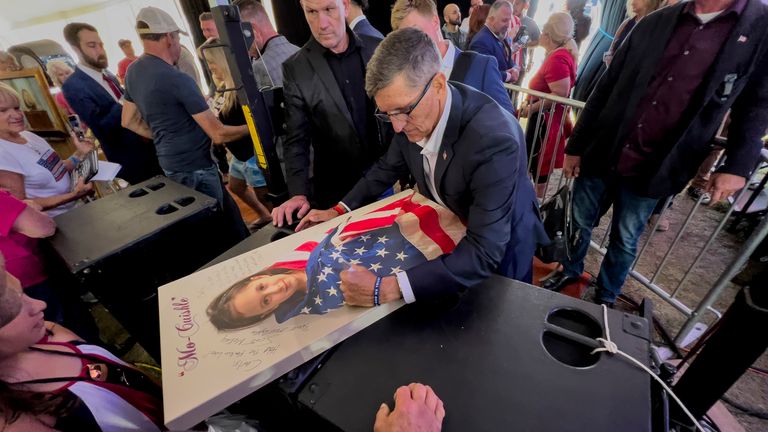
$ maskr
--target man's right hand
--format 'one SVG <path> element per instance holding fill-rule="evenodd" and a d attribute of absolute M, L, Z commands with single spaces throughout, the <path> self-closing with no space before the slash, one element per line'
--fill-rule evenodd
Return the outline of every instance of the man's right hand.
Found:
<path fill-rule="evenodd" d="M 563 168 L 563 173 L 566 178 L 574 178 L 579 176 L 580 170 L 581 157 L 566 154 L 564 159 Z"/>
<path fill-rule="evenodd" d="M 506 82 L 516 82 L 519 77 L 520 72 L 520 68 L 518 67 L 512 67 L 506 71 L 509 75 L 508 74 L 509 79 L 510 80 Z"/>
<path fill-rule="evenodd" d="M 282 227 L 285 222 L 290 226 L 293 222 L 293 216 L 294 212 L 298 211 L 297 218 L 300 219 L 304 217 L 310 209 L 310 204 L 305 195 L 296 195 L 278 207 L 274 208 L 272 212 L 273 224 L 277 227 Z"/>
<path fill-rule="evenodd" d="M 295 231 L 298 232 L 302 230 L 332 219 L 339 215 L 336 211 L 332 209 L 324 210 L 319 210 L 315 209 L 310 211 L 306 216 L 301 219 L 301 221 L 296 228 Z"/>
<path fill-rule="evenodd" d="M 382 404 L 377 413 L 373 432 L 439 432 L 442 426 L 442 422 L 445 416 L 445 410 L 442 402 L 430 387 L 417 383 L 412 384 L 398 388 L 395 394 L 395 409 L 391 412 L 387 404 Z"/>

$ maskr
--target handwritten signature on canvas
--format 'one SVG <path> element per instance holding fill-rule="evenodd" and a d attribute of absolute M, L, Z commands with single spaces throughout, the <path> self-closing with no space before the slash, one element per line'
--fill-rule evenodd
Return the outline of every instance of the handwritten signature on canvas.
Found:
<path fill-rule="evenodd" d="M 196 343 L 191 339 L 199 331 L 199 326 L 194 317 L 190 309 L 190 304 L 188 298 L 184 297 L 178 298 L 171 298 L 173 310 L 178 311 L 179 320 L 175 326 L 178 335 L 182 340 L 182 345 L 176 348 L 178 353 L 177 360 L 177 365 L 180 369 L 179 376 L 184 376 L 185 372 L 195 369 L 199 363 Z"/>

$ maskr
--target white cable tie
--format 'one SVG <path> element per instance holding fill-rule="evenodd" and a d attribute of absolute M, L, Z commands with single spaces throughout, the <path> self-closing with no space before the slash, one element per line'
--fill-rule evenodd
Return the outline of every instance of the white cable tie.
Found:
<path fill-rule="evenodd" d="M 595 348 L 591 354 L 606 352 L 619 355 L 646 372 L 660 384 L 663 388 L 678 404 L 693 423 L 697 430 L 701 432 L 706 432 L 687 408 L 668 386 L 665 382 L 646 366 L 631 356 L 618 349 L 618 346 L 610 339 L 610 328 L 608 322 L 608 310 L 606 305 L 602 305 L 604 328 L 605 328 L 606 338 L 595 338 L 597 342 L 601 343 L 602 347 Z"/>

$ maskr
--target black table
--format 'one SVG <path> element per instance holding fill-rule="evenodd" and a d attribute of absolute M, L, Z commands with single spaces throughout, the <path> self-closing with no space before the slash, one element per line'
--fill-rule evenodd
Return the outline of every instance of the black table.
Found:
<path fill-rule="evenodd" d="M 445 431 L 651 431 L 651 377 L 623 360 L 606 354 L 589 355 L 593 347 L 574 342 L 580 336 L 591 339 L 604 335 L 602 310 L 596 305 L 500 277 L 493 277 L 463 294 L 460 301 L 421 305 L 407 305 L 341 343 L 322 359 L 292 372 L 271 386 L 258 392 L 240 408 L 260 416 L 272 415 L 272 429 L 283 430 L 289 424 L 312 425 L 314 430 L 371 430 L 380 402 L 391 402 L 396 387 L 415 381 L 430 384 L 445 403 L 447 414 L 444 424 Z M 648 321 L 644 318 L 611 310 L 608 314 L 612 338 L 622 350 L 645 363 L 649 364 L 650 332 Z M 271 235 L 271 228 L 254 235 L 220 257 L 216 262 L 265 244 Z M 283 397 L 275 396 L 275 388 L 283 388 Z M 312 369 L 311 377 L 299 379 L 308 369 Z M 264 410 L 265 402 L 275 404 Z"/>

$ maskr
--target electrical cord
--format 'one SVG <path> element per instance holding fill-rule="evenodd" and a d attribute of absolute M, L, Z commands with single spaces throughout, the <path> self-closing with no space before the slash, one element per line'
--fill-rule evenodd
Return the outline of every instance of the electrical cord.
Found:
<path fill-rule="evenodd" d="M 596 338 L 595 340 L 600 343 L 603 347 L 594 349 L 590 354 L 595 354 L 601 352 L 607 352 L 613 355 L 618 355 L 638 367 L 642 369 L 658 382 L 671 397 L 676 401 L 683 411 L 691 420 L 699 432 L 706 432 L 695 418 L 680 400 L 661 378 L 660 378 L 646 366 L 631 356 L 618 349 L 618 346 L 611 340 L 610 333 L 610 329 L 608 321 L 608 308 L 602 304 L 603 316 L 603 320 L 605 331 L 605 338 Z"/>

